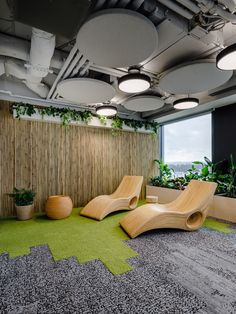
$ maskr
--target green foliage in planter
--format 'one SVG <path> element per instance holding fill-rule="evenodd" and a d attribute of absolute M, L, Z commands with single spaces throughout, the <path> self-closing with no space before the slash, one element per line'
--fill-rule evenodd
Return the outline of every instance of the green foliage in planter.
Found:
<path fill-rule="evenodd" d="M 122 129 L 123 127 L 123 120 L 120 118 L 116 116 L 112 118 L 112 125 L 111 123 L 112 130 L 112 134 L 114 135 L 118 135 Z"/>
<path fill-rule="evenodd" d="M 16 112 L 16 118 L 18 118 L 19 119 L 21 115 L 26 115 L 31 116 L 35 113 L 36 113 L 35 107 L 32 105 L 28 105 L 26 106 L 18 106 Z"/>
<path fill-rule="evenodd" d="M 46 114 L 46 116 L 59 117 L 61 120 L 63 125 L 65 126 L 69 125 L 72 121 L 81 121 L 87 124 L 90 122 L 93 116 L 92 116 L 91 112 L 87 111 L 79 111 L 67 108 L 56 108 L 51 106 L 49 107 L 41 108 L 37 108 L 40 113 L 42 116 L 43 118 Z"/>
<path fill-rule="evenodd" d="M 174 169 L 169 167 L 169 165 L 160 160 L 154 160 L 158 165 L 159 171 L 159 175 L 150 178 L 151 185 L 163 187 L 183 190 L 191 180 L 200 180 L 205 181 L 216 182 L 218 185 L 216 193 L 230 197 L 236 197 L 236 164 L 233 159 L 233 155 L 230 155 L 228 171 L 223 172 L 220 167 L 224 161 L 221 161 L 217 163 L 214 163 L 204 156 L 204 162 L 196 161 L 193 162 L 191 168 L 182 176 L 176 176 Z M 195 165 L 200 165 L 201 167 L 199 170 Z"/>
<path fill-rule="evenodd" d="M 157 122 L 153 121 L 145 121 L 144 124 L 144 126 L 146 130 L 150 130 L 155 134 L 157 134 L 159 128 L 159 124 Z"/>
<path fill-rule="evenodd" d="M 230 156 L 229 163 L 227 178 L 225 186 L 227 196 L 236 198 L 236 164 L 234 161 L 232 153 Z"/>
<path fill-rule="evenodd" d="M 34 196 L 35 198 L 36 193 L 29 189 L 17 189 L 19 188 L 14 187 L 13 192 L 9 194 L 8 195 L 14 199 L 14 201 L 15 205 L 20 206 L 25 206 L 33 204 Z"/>
<path fill-rule="evenodd" d="M 159 168 L 159 176 L 152 177 L 151 180 L 151 184 L 155 186 L 165 187 L 170 188 L 176 188 L 173 182 L 174 173 L 174 169 L 169 167 L 167 163 L 166 165 L 162 160 L 154 160 L 157 164 Z"/>
<path fill-rule="evenodd" d="M 105 116 L 98 116 L 98 118 L 101 124 L 102 125 L 106 126 L 107 124 L 107 117 Z"/>
<path fill-rule="evenodd" d="M 98 117 L 102 125 L 106 126 L 107 122 L 107 118 L 102 116 L 98 116 L 89 111 L 80 111 L 73 109 L 68 108 L 46 107 L 40 107 L 32 105 L 19 103 L 15 103 L 12 108 L 16 111 L 16 118 L 20 118 L 23 114 L 24 115 L 32 116 L 32 114 L 39 113 L 42 117 L 47 116 L 55 117 L 59 117 L 63 125 L 65 126 L 69 125 L 72 121 L 81 121 L 87 124 L 91 121 L 93 117 Z M 158 123 L 154 121 L 141 121 L 129 119 L 125 119 L 115 116 L 110 118 L 112 121 L 112 134 L 117 135 L 122 130 L 124 125 L 130 127 L 136 131 L 141 128 L 145 128 L 147 130 L 152 131 L 155 135 L 158 131 Z"/>

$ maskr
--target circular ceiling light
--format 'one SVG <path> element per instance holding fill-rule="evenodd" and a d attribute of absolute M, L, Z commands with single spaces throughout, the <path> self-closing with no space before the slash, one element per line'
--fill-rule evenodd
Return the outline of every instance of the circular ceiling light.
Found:
<path fill-rule="evenodd" d="M 118 80 L 118 85 L 120 90 L 127 93 L 139 93 L 144 91 L 150 88 L 151 82 L 150 77 L 144 74 L 141 74 L 139 70 L 140 69 L 130 69 L 129 72 L 129 74 L 125 75 Z"/>
<path fill-rule="evenodd" d="M 142 14 L 130 10 L 117 8 L 115 9 L 108 9 L 97 12 L 88 19 L 81 27 L 78 33 L 76 41 L 79 51 L 90 61 L 98 65 L 108 67 L 127 67 L 141 63 L 152 55 L 157 48 L 158 36 L 157 30 L 152 22 Z"/>
<path fill-rule="evenodd" d="M 222 71 L 216 67 L 215 61 L 210 60 L 192 62 L 175 67 L 169 71 L 160 79 L 159 86 L 162 90 L 172 94 L 182 95 L 187 94 L 193 94 L 205 91 L 208 91 L 222 85 L 228 81 L 233 75 L 233 71 Z"/>
<path fill-rule="evenodd" d="M 219 69 L 224 70 L 232 70 L 236 69 L 236 44 L 234 44 L 226 48 L 219 53 L 216 58 L 216 64 Z"/>
<path fill-rule="evenodd" d="M 174 101 L 173 105 L 175 109 L 181 109 L 179 110 L 189 109 L 193 108 L 199 105 L 199 100 L 196 98 L 181 98 L 183 99 L 179 99 L 175 101 Z"/>
<path fill-rule="evenodd" d="M 131 98 L 126 101 L 123 105 L 126 109 L 138 112 L 142 112 L 155 110 L 159 109 L 164 105 L 164 101 L 159 97 L 150 95 L 143 95 L 139 96 L 136 96 Z"/>
<path fill-rule="evenodd" d="M 115 95 L 115 89 L 109 84 L 105 82 L 96 79 L 88 78 L 73 78 L 71 79 L 67 79 L 59 83 L 57 87 L 57 91 L 60 96 L 67 100 L 77 103 L 87 103 L 85 104 L 93 103 L 104 102 L 112 99 Z"/>
<path fill-rule="evenodd" d="M 96 108 L 96 112 L 99 116 L 103 116 L 108 117 L 113 116 L 117 114 L 117 108 L 115 106 L 109 105 L 101 105 Z"/>

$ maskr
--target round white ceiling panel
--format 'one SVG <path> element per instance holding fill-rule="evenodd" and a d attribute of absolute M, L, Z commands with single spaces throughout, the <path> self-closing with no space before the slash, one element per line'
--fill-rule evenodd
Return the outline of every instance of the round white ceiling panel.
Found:
<path fill-rule="evenodd" d="M 207 62 L 199 61 L 192 63 L 187 64 L 174 68 L 161 78 L 159 83 L 159 87 L 163 90 L 172 94 L 192 94 L 213 89 L 224 84 L 232 77 L 233 71 L 224 71 L 217 68 L 215 62 L 209 62 L 209 59 Z"/>
<path fill-rule="evenodd" d="M 138 112 L 142 112 L 155 110 L 160 108 L 164 105 L 164 101 L 160 98 L 156 96 L 143 95 L 140 96 L 136 96 L 129 99 L 124 103 L 123 104 L 123 105 L 126 109 Z"/>
<path fill-rule="evenodd" d="M 126 67 L 138 64 L 151 56 L 157 46 L 158 36 L 157 31 L 153 23 L 146 17 L 134 11 L 123 9 L 109 9 L 107 10 L 100 11 L 92 16 L 83 24 L 78 33 L 76 41 L 77 41 L 78 48 L 82 54 L 86 56 L 88 60 L 98 65 L 109 67 Z"/>
<path fill-rule="evenodd" d="M 60 82 L 57 87 L 57 91 L 60 96 L 67 100 L 77 103 L 98 103 L 107 101 L 112 99 L 115 95 L 115 90 L 112 86 L 105 82 L 98 80 L 90 78 L 71 78 L 73 79 L 68 79 Z"/>

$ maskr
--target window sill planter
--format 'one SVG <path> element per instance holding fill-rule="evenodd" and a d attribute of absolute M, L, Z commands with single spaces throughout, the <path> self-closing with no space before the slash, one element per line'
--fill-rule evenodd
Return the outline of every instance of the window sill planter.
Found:
<path fill-rule="evenodd" d="M 230 198 L 228 197 L 215 195 L 213 199 L 213 202 L 211 207 L 209 211 L 209 216 L 210 216 L 228 221 L 236 223 L 236 198 Z"/>
<path fill-rule="evenodd" d="M 146 195 L 158 196 L 158 203 L 163 204 L 169 203 L 170 202 L 174 200 L 181 194 L 181 190 L 172 189 L 168 188 L 159 187 L 148 185 L 146 187 Z"/>
<path fill-rule="evenodd" d="M 213 198 L 213 201 L 209 210 L 208 215 L 209 216 L 216 218 L 225 220 L 231 222 L 236 223 L 236 198 L 230 198 L 228 197 L 215 195 Z M 168 188 L 165 188 L 147 185 L 146 188 L 146 195 L 149 195 L 158 196 L 159 202 L 160 203 L 164 203 L 162 204 L 168 203 L 174 200 L 180 195 L 182 191 Z"/>

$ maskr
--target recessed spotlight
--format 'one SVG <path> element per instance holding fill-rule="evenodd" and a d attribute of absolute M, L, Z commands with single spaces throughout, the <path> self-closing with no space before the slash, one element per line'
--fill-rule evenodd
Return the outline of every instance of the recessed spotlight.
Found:
<path fill-rule="evenodd" d="M 150 88 L 151 82 L 150 77 L 144 74 L 141 74 L 139 70 L 140 69 L 134 68 L 129 70 L 129 74 L 126 75 L 120 78 L 119 77 L 118 83 L 119 89 L 124 92 L 129 93 L 139 93 L 144 91 Z"/>
<path fill-rule="evenodd" d="M 219 69 L 224 70 L 232 70 L 236 69 L 236 44 L 232 44 L 234 45 L 229 46 L 223 50 L 217 55 L 216 60 L 216 64 Z"/>
<path fill-rule="evenodd" d="M 116 115 L 117 113 L 117 108 L 115 106 L 109 105 L 101 105 L 96 108 L 96 112 L 99 116 L 103 116 L 107 117 Z"/>
<path fill-rule="evenodd" d="M 199 105 L 199 100 L 196 98 L 181 98 L 183 99 L 179 99 L 175 101 L 174 101 L 173 105 L 175 109 L 188 109 L 193 108 Z"/>

